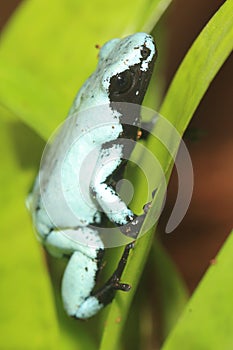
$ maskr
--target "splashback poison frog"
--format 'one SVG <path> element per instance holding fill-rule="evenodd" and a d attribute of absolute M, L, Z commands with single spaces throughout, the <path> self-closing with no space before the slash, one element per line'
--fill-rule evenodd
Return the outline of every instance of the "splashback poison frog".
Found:
<path fill-rule="evenodd" d="M 99 270 L 105 246 L 98 228 L 104 220 L 108 220 L 118 226 L 123 234 L 136 238 L 149 207 L 145 206 L 143 215 L 137 216 L 131 211 L 118 194 L 115 187 L 116 182 L 121 176 L 128 158 L 133 146 L 126 146 L 122 140 L 137 140 L 137 135 L 140 125 L 140 107 L 147 89 L 157 55 L 157 51 L 153 38 L 145 33 L 137 33 L 122 39 L 114 39 L 106 43 L 100 50 L 97 69 L 87 80 L 81 88 L 60 131 L 53 141 L 47 148 L 43 157 L 39 173 L 32 190 L 28 197 L 27 203 L 40 240 L 49 253 L 58 258 L 65 257 L 69 259 L 62 280 L 62 297 L 65 310 L 69 315 L 79 319 L 86 319 L 96 314 L 99 310 L 112 301 L 117 290 L 128 291 L 131 286 L 120 281 L 129 253 L 134 243 L 127 244 L 116 270 L 103 287 L 95 291 L 96 277 Z"/>

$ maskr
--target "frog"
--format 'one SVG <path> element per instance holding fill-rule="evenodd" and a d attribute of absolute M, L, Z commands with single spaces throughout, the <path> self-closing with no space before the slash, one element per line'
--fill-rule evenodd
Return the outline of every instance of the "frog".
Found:
<path fill-rule="evenodd" d="M 132 288 L 129 284 L 121 282 L 121 277 L 126 265 L 130 253 L 150 206 L 145 204 L 142 215 L 136 215 L 121 198 L 116 189 L 116 182 L 122 175 L 134 145 L 127 147 L 120 140 L 125 139 L 137 141 L 140 128 L 140 109 L 151 78 L 157 55 L 157 50 L 153 37 L 146 33 L 139 32 L 126 37 L 113 39 L 104 44 L 100 49 L 97 68 L 80 89 L 60 130 L 48 147 L 42 158 L 41 166 L 33 187 L 27 199 L 27 206 L 31 214 L 38 238 L 49 254 L 56 258 L 67 258 L 68 262 L 63 275 L 61 285 L 61 294 L 65 311 L 69 316 L 82 320 L 87 319 L 95 315 L 113 300 L 117 291 L 127 292 Z M 100 233 L 100 225 L 105 219 L 120 229 L 121 235 L 125 235 L 133 239 L 125 247 L 118 264 L 112 275 L 102 287 L 95 289 L 97 277 L 102 267 L 103 256 L 106 248 Z M 134 112 L 130 114 L 130 108 L 134 108 Z M 90 159 L 85 164 L 85 158 Z"/>

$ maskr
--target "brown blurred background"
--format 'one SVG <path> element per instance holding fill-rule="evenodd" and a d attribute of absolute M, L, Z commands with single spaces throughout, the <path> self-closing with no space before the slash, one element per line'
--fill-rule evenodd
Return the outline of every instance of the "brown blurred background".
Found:
<path fill-rule="evenodd" d="M 232 228 L 233 188 L 232 184 L 233 174 L 233 164 L 232 160 L 233 140 L 232 134 L 233 124 L 232 112 L 233 108 L 233 60 L 231 55 L 222 68 L 212 83 L 207 93 L 204 97 L 195 114 L 190 126 L 194 130 L 201 136 L 196 140 L 188 139 L 186 141 L 193 163 L 195 180 L 192 201 L 185 218 L 176 230 L 170 234 L 162 233 L 174 203 L 177 191 L 176 184 L 176 174 L 174 173 L 170 183 L 166 207 L 160 225 L 161 239 L 176 263 L 184 278 L 191 292 L 194 289 L 208 266 L 218 251 Z M 166 73 L 167 87 L 179 64 L 195 38 L 211 17 L 224 1 L 214 0 L 210 2 L 199 0 L 174 0 L 173 5 L 163 19 L 168 29 L 168 59 Z M 3 28 L 8 18 L 20 2 L 19 0 L 12 0 L 8 1 L 0 0 L 0 30 Z"/>
<path fill-rule="evenodd" d="M 192 159 L 194 171 L 194 190 L 191 204 L 184 219 L 177 229 L 170 234 L 161 234 L 162 240 L 177 264 L 188 285 L 190 292 L 194 289 L 213 258 L 214 258 L 233 226 L 233 138 L 233 58 L 232 53 L 217 75 L 200 104 L 193 118 L 189 128 L 191 133 L 196 130 L 200 136 L 196 141 L 185 139 L 188 148 Z M 211 17 L 224 2 L 219 0 L 206 1 L 198 0 L 187 1 L 183 0 L 174 0 L 174 4 L 169 13 L 167 20 L 169 31 L 167 77 L 168 85 L 182 59 L 196 37 Z M 173 206 L 176 193 L 176 177 L 174 173 L 169 186 L 169 200 L 162 221 L 168 222 L 165 218 L 170 212 L 169 207 Z"/>

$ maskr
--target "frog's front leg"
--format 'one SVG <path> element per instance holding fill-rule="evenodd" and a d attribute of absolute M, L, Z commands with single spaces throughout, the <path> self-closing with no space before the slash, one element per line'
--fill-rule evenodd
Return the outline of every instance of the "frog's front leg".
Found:
<path fill-rule="evenodd" d="M 113 178 L 120 168 L 121 165 L 124 160 L 124 145 L 118 142 L 107 143 L 108 147 L 104 146 L 101 150 L 94 173 L 94 176 L 92 180 L 91 187 L 94 196 L 101 208 L 108 218 L 118 226 L 130 225 L 132 229 L 128 230 L 129 227 L 127 226 L 128 236 L 136 238 L 142 225 L 145 215 L 137 216 L 129 209 L 125 203 L 119 196 L 111 185 L 110 178 Z M 127 232 L 121 231 L 126 234 Z"/>
<path fill-rule="evenodd" d="M 114 190 L 109 183 L 109 177 L 113 175 L 117 168 L 120 166 L 123 159 L 123 145 L 117 143 L 113 143 L 107 147 L 103 147 L 101 150 L 96 164 L 97 164 L 93 174 L 94 174 L 91 184 L 91 188 L 94 196 L 103 211 L 111 221 L 117 224 L 122 225 L 127 223 L 134 218 L 134 214 L 125 204 Z"/>
<path fill-rule="evenodd" d="M 62 285 L 62 296 L 64 307 L 68 314 L 69 315 L 77 318 L 84 319 L 88 318 L 96 314 L 103 306 L 96 297 L 91 295 L 91 293 L 95 285 L 95 281 L 98 270 L 98 253 L 101 251 L 96 251 L 93 256 L 93 252 L 90 252 L 90 255 L 79 251 L 75 251 L 71 256 L 63 276 Z"/>
<path fill-rule="evenodd" d="M 129 284 L 120 283 L 120 279 L 126 265 L 126 264 L 130 249 L 133 247 L 133 243 L 127 245 L 117 268 L 113 274 L 103 287 L 95 292 L 93 292 L 100 262 L 100 255 L 102 255 L 102 250 L 96 250 L 95 258 L 93 255 L 93 248 L 90 248 L 90 256 L 79 251 L 75 251 L 72 255 L 69 261 L 64 274 L 62 284 L 62 295 L 65 309 L 69 315 L 79 319 L 86 319 L 96 314 L 98 311 L 111 302 L 114 297 L 116 290 L 128 291 L 130 288 Z"/>

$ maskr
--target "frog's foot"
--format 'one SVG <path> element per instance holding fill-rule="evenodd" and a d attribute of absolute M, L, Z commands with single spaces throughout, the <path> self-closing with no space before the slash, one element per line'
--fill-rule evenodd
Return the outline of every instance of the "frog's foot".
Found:
<path fill-rule="evenodd" d="M 129 291 L 131 287 L 128 284 L 119 282 L 127 262 L 130 250 L 134 247 L 134 243 L 130 243 L 125 248 L 122 256 L 116 269 L 113 274 L 105 284 L 103 287 L 96 291 L 93 291 L 95 283 L 96 275 L 98 271 L 98 254 L 95 259 L 88 257 L 87 255 L 77 251 L 73 253 L 65 271 L 62 284 L 62 295 L 65 308 L 69 315 L 79 319 L 86 319 L 95 315 L 98 311 L 111 302 L 114 297 L 117 290 L 125 291 Z"/>
<path fill-rule="evenodd" d="M 121 277 L 126 265 L 128 258 L 130 250 L 134 247 L 134 242 L 133 242 L 125 246 L 125 248 L 123 254 L 116 269 L 113 274 L 101 289 L 97 290 L 93 295 L 94 296 L 104 305 L 106 305 L 111 302 L 114 297 L 116 291 L 119 290 L 126 292 L 130 290 L 131 288 L 132 287 L 128 284 L 120 282 Z"/>
<path fill-rule="evenodd" d="M 147 203 L 143 206 L 143 210 L 144 212 L 142 215 L 138 216 L 134 215 L 133 220 L 128 222 L 127 224 L 120 227 L 120 231 L 125 235 L 132 238 L 136 239 L 137 238 L 143 223 L 148 212 L 151 206 L 152 202 L 152 201 Z M 156 192 L 156 188 L 152 193 L 152 198 L 154 198 Z"/>
<path fill-rule="evenodd" d="M 143 214 L 139 216 L 135 216 L 132 221 L 120 227 L 120 231 L 125 235 L 134 239 L 136 239 L 139 233 L 143 223 L 146 216 L 146 213 Z"/>

